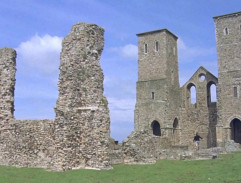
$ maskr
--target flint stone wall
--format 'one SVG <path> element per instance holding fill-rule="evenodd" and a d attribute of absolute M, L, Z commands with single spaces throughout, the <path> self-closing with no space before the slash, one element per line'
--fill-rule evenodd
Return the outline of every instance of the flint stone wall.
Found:
<path fill-rule="evenodd" d="M 14 91 L 15 83 L 16 63 L 16 51 L 12 49 L 8 48 L 2 48 L 4 49 L 0 49 L 0 124 L 5 120 L 11 119 L 13 117 L 14 107 Z"/>
<path fill-rule="evenodd" d="M 58 85 L 59 89 L 59 95 L 55 109 L 56 113 L 55 126 L 56 124 L 55 139 L 58 146 L 56 150 L 56 161 L 57 169 L 88 168 L 106 169 L 110 168 L 108 151 L 110 132 L 110 123 L 108 103 L 103 94 L 103 84 L 104 76 L 99 61 L 104 45 L 104 29 L 92 24 L 79 23 L 73 26 L 69 35 L 62 41 L 62 46 L 59 81 Z"/>
<path fill-rule="evenodd" d="M 103 82 L 104 76 L 99 61 L 104 45 L 104 29 L 93 24 L 80 23 L 73 26 L 69 35 L 63 41 L 62 46 L 60 70 L 59 81 L 58 85 L 59 89 L 59 95 L 55 109 L 57 117 L 53 120 L 17 120 L 13 118 L 14 104 L 14 92 L 16 65 L 16 52 L 12 49 L 4 48 L 0 50 L 0 119 L 0 164 L 7 165 L 48 168 L 54 170 L 63 170 L 81 168 L 108 169 L 112 167 L 110 165 L 109 152 L 110 123 L 108 103 L 103 94 Z"/>
<path fill-rule="evenodd" d="M 53 137 L 54 131 L 54 126 L 53 124 L 54 120 L 18 120 L 12 119 L 5 126 L 1 128 L 0 139 L 0 165 L 8 165 L 24 167 L 32 167 L 51 168 L 53 162 L 51 162 L 53 156 L 55 152 L 55 146 Z"/>
<path fill-rule="evenodd" d="M 127 139 L 123 141 L 122 147 L 123 151 L 123 162 L 126 164 L 142 164 L 155 163 L 157 158 L 158 159 L 161 157 L 163 148 L 164 149 L 169 149 L 171 148 L 171 144 L 170 139 L 166 138 L 167 137 L 162 137 L 151 135 L 149 130 L 143 130 L 139 131 L 133 131 Z"/>

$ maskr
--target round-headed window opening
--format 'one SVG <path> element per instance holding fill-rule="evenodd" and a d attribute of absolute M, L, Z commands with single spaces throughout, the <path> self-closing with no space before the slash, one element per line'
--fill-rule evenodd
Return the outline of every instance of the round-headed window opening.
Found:
<path fill-rule="evenodd" d="M 202 82 L 206 79 L 206 75 L 204 74 L 200 74 L 199 76 L 199 80 Z"/>
<path fill-rule="evenodd" d="M 196 87 L 193 83 L 189 83 L 187 86 L 187 91 L 188 89 L 187 96 L 187 100 L 192 104 L 196 104 Z"/>
<path fill-rule="evenodd" d="M 153 135 L 157 136 L 161 136 L 161 132 L 160 125 L 158 121 L 153 121 L 151 125 L 153 131 Z"/>

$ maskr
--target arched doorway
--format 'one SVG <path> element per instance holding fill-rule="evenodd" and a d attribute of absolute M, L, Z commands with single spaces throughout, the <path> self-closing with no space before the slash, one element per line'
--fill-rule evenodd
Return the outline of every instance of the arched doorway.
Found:
<path fill-rule="evenodd" d="M 235 141 L 236 143 L 240 143 L 241 145 L 241 121 L 238 119 L 236 118 L 232 120 L 230 124 L 231 130 L 231 139 Z"/>
<path fill-rule="evenodd" d="M 161 132 L 160 125 L 158 121 L 153 121 L 151 127 L 152 125 L 153 135 L 157 136 L 161 136 Z"/>

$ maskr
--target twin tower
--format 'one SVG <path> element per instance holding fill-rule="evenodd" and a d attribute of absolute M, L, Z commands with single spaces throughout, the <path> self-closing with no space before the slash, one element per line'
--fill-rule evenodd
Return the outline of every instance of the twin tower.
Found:
<path fill-rule="evenodd" d="M 205 143 L 203 143 L 204 148 L 222 145 L 227 141 L 231 139 L 238 143 L 241 143 L 241 100 L 240 96 L 241 84 L 241 12 L 214 17 L 216 32 L 218 63 L 218 72 L 219 78 L 217 78 L 203 67 L 200 67 L 186 83 L 180 88 L 179 83 L 177 41 L 178 37 L 166 29 L 164 29 L 137 34 L 138 38 L 138 71 L 137 94 L 135 112 L 135 131 L 140 131 L 148 128 L 151 135 L 169 139 L 173 145 L 191 145 L 194 134 L 197 132 L 204 138 Z M 211 86 L 217 89 L 217 102 L 211 101 Z M 196 103 L 191 103 L 191 87 L 196 88 Z"/>

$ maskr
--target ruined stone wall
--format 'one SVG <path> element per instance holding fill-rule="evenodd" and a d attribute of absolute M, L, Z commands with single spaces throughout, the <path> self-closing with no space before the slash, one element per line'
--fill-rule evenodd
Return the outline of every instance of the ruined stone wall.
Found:
<path fill-rule="evenodd" d="M 170 149 L 171 145 L 170 138 L 151 135 L 149 130 L 141 130 L 139 131 L 134 131 L 129 135 L 127 139 L 123 141 L 122 148 L 123 158 L 123 162 L 127 164 L 140 164 L 153 163 L 162 156 L 162 150 L 165 149 Z"/>
<path fill-rule="evenodd" d="M 203 138 L 201 142 L 201 148 L 207 148 L 212 147 L 216 145 L 216 133 L 217 115 L 216 102 L 211 102 L 210 96 L 211 92 L 211 88 L 210 88 L 212 84 L 216 85 L 218 81 L 216 77 L 214 76 L 204 68 L 200 67 L 190 79 L 182 88 L 182 106 L 180 109 L 181 141 L 180 139 L 182 145 L 188 145 L 192 150 L 193 146 L 193 138 L 196 132 Z M 191 96 L 190 87 L 193 86 L 196 88 L 196 103 L 192 104 L 191 101 Z"/>
<path fill-rule="evenodd" d="M 103 95 L 103 84 L 104 76 L 99 62 L 104 44 L 104 29 L 92 24 L 79 23 L 73 26 L 70 33 L 63 41 L 62 46 L 60 70 L 59 81 L 58 85 L 59 89 L 59 95 L 55 109 L 56 113 L 55 126 L 56 124 L 55 139 L 58 146 L 56 150 L 56 157 L 54 157 L 56 162 L 56 169 L 89 168 L 106 169 L 110 168 L 110 165 L 108 151 L 110 132 L 110 122 L 108 104 L 107 100 Z"/>
<path fill-rule="evenodd" d="M 11 119 L 8 124 L 1 128 L 0 139 L 0 165 L 8 165 L 24 167 L 35 167 L 50 168 L 55 163 L 51 161 L 53 156 L 55 152 L 55 145 L 53 137 L 54 131 L 53 120 L 17 120 Z"/>
<path fill-rule="evenodd" d="M 104 45 L 104 29 L 92 24 L 79 23 L 72 27 L 70 34 L 63 40 L 61 56 L 60 73 L 58 86 L 59 88 L 59 97 L 55 108 L 56 114 L 55 120 L 17 120 L 13 118 L 14 104 L 14 91 L 16 66 L 15 62 L 16 54 L 14 50 L 5 48 L 0 50 L 0 135 L 0 164 L 4 165 L 8 165 L 32 167 L 42 167 L 54 170 L 64 170 L 78 168 L 84 168 L 107 169 L 111 168 L 110 164 L 109 151 L 110 123 L 108 104 L 106 99 L 103 95 L 103 84 L 104 76 L 99 61 Z"/>
<path fill-rule="evenodd" d="M 14 106 L 14 91 L 15 83 L 16 63 L 16 51 L 12 49 L 8 48 L 2 48 L 4 49 L 0 49 L 0 124 L 1 126 L 4 120 L 5 122 L 9 119 L 13 118 Z"/>

